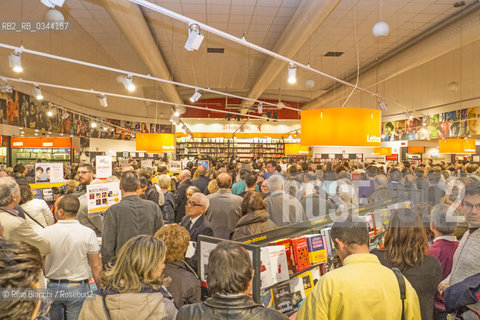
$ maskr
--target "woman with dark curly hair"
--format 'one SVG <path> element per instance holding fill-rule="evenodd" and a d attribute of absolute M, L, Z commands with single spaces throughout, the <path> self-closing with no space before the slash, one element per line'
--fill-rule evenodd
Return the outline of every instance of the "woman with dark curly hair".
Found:
<path fill-rule="evenodd" d="M 406 209 L 400 209 L 393 213 L 385 236 L 384 246 L 384 250 L 373 249 L 371 253 L 376 255 L 384 266 L 391 268 L 396 266 L 408 280 L 416 291 L 419 298 L 422 320 L 432 320 L 434 309 L 434 298 L 437 291 L 437 287 L 441 280 L 442 271 L 440 262 L 434 257 L 427 255 L 428 247 L 428 240 L 425 228 L 422 222 L 421 217 L 416 210 Z"/>

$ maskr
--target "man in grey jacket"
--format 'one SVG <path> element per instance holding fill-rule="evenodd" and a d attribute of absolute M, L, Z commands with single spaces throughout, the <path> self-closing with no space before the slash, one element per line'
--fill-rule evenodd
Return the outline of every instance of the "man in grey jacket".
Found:
<path fill-rule="evenodd" d="M 280 227 L 301 222 L 306 221 L 306 217 L 302 205 L 299 200 L 284 191 L 284 177 L 278 174 L 272 174 L 268 180 L 268 188 L 271 192 L 270 196 L 265 199 L 265 202 L 271 219 L 276 225 Z"/>
<path fill-rule="evenodd" d="M 154 235 L 157 230 L 164 225 L 160 208 L 156 203 L 151 201 L 142 199 L 136 193 L 140 186 L 139 178 L 135 172 L 131 171 L 123 172 L 120 182 L 120 187 L 122 194 L 122 200 L 108 209 L 105 216 L 105 221 L 103 229 L 102 243 L 101 252 L 103 265 L 105 266 L 113 260 L 124 243 L 134 236 L 145 234 Z"/>
<path fill-rule="evenodd" d="M 238 221 L 241 217 L 241 207 L 243 199 L 239 196 L 232 194 L 230 189 L 232 184 L 232 177 L 227 173 L 221 173 L 216 179 L 219 189 L 216 193 L 208 195 L 209 203 L 209 207 L 205 215 L 207 220 L 210 224 L 213 231 L 214 237 L 230 240 L 235 228 Z"/>
<path fill-rule="evenodd" d="M 475 182 L 468 185 L 465 190 L 465 196 L 463 202 L 462 211 L 468 224 L 469 230 L 464 234 L 454 255 L 451 273 L 439 284 L 439 292 L 442 293 L 451 285 L 458 283 L 471 276 L 480 273 L 480 182 Z M 464 320 L 478 319 L 478 317 L 471 312 L 466 312 L 463 316 Z M 467 306 L 480 314 L 480 302 Z M 447 218 L 456 218 L 447 216 Z"/>

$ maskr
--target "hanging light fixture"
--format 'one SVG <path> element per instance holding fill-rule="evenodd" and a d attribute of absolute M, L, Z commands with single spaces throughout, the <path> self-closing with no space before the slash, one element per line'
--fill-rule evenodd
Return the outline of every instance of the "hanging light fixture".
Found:
<path fill-rule="evenodd" d="M 189 100 L 193 103 L 197 102 L 200 98 L 201 97 L 201 93 L 197 90 L 199 89 L 195 89 L 195 93 L 191 96 Z"/>
<path fill-rule="evenodd" d="M 99 100 L 99 104 L 103 107 L 108 107 L 108 103 L 107 98 L 104 94 L 100 94 L 102 95 L 98 96 Z"/>
<path fill-rule="evenodd" d="M 189 51 L 193 51 L 199 49 L 204 38 L 200 31 L 200 27 L 196 24 L 191 24 L 189 25 L 188 34 L 188 38 L 185 44 L 185 49 Z"/>
<path fill-rule="evenodd" d="M 260 103 L 258 105 L 258 113 L 261 114 L 263 113 L 263 105 L 264 104 Z"/>
<path fill-rule="evenodd" d="M 132 78 L 134 77 L 130 74 L 124 78 L 123 83 L 124 87 L 130 92 L 136 91 L 135 90 L 136 88 L 134 84 Z"/>
<path fill-rule="evenodd" d="M 33 88 L 33 95 L 38 101 L 39 99 L 39 101 L 44 99 L 42 92 L 39 86 L 40 85 L 35 85 Z"/>
<path fill-rule="evenodd" d="M 291 84 L 295 84 L 296 82 L 296 76 L 297 66 L 292 63 L 290 63 L 288 69 L 288 83 Z"/>
<path fill-rule="evenodd" d="M 9 64 L 15 73 L 19 73 L 23 72 L 23 69 L 21 59 L 21 52 L 17 50 L 16 50 L 10 54 L 9 59 Z"/>

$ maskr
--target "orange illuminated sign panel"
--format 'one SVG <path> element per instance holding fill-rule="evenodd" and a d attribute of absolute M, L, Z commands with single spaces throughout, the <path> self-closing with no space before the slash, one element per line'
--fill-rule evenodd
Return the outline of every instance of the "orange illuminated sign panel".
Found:
<path fill-rule="evenodd" d="M 373 153 L 377 155 L 391 155 L 392 153 L 392 148 L 384 147 L 380 147 L 382 148 L 375 148 L 373 149 Z"/>
<path fill-rule="evenodd" d="M 71 148 L 71 139 L 67 138 L 15 138 L 11 137 L 11 147 L 30 148 Z"/>
<path fill-rule="evenodd" d="M 292 155 L 305 154 L 309 154 L 309 147 L 307 146 L 303 146 L 299 144 L 285 144 L 285 154 Z"/>
<path fill-rule="evenodd" d="M 171 151 L 175 151 L 175 137 L 173 134 L 157 133 L 136 133 L 136 151 L 145 151 L 149 153 L 161 153 Z"/>
<path fill-rule="evenodd" d="M 453 153 L 462 154 L 471 153 L 475 154 L 476 150 L 475 139 L 440 139 L 439 142 L 439 153 Z"/>
<path fill-rule="evenodd" d="M 301 144 L 309 146 L 315 145 L 338 146 L 364 146 L 379 147 L 381 140 L 381 114 L 380 110 L 361 108 L 325 108 L 321 109 L 315 109 L 305 110 L 301 112 Z"/>
<path fill-rule="evenodd" d="M 423 147 L 408 147 L 408 153 L 423 153 L 425 152 L 425 148 Z"/>

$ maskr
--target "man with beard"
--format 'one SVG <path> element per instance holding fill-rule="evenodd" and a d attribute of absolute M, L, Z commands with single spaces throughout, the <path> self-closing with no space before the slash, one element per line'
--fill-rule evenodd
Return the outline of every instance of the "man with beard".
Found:
<path fill-rule="evenodd" d="M 97 237 L 100 237 L 102 232 L 103 226 L 103 218 L 100 213 L 88 213 L 87 185 L 88 185 L 93 181 L 95 173 L 94 172 L 94 168 L 89 164 L 80 164 L 78 167 L 77 174 L 79 178 L 79 185 L 72 195 L 76 196 L 80 202 L 80 207 L 77 214 L 77 220 L 82 224 L 90 228 L 95 231 Z"/>

